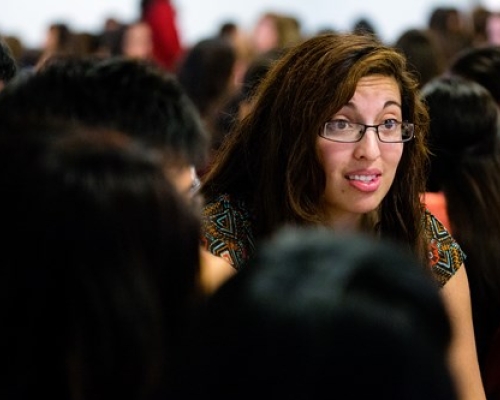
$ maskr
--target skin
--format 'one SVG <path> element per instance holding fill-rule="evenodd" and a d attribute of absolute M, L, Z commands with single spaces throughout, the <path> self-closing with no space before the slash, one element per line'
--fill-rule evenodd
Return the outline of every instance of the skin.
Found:
<path fill-rule="evenodd" d="M 332 142 L 318 136 L 317 143 L 317 150 L 326 175 L 326 184 L 323 200 L 324 209 L 329 218 L 329 224 L 336 229 L 359 230 L 362 215 L 377 209 L 383 199 L 387 194 L 394 180 L 397 168 L 402 156 L 404 143 L 380 143 L 374 129 L 370 128 L 358 143 L 340 143 Z M 475 348 L 468 281 L 464 265 L 444 287 L 441 292 L 448 311 L 453 331 L 453 338 L 450 348 L 450 366 L 457 383 L 460 400 L 484 400 L 485 396 L 481 381 Z M 393 78 L 379 75 L 372 75 L 361 79 L 351 100 L 331 118 L 370 125 L 382 124 L 386 119 L 402 120 L 401 95 L 397 83 Z M 360 179 L 364 174 L 369 179 Z"/>
<path fill-rule="evenodd" d="M 128 57 L 147 60 L 152 58 L 152 39 L 151 28 L 145 23 L 137 23 L 130 26 L 127 30 L 124 37 L 123 52 L 126 57 Z"/>
<path fill-rule="evenodd" d="M 404 143 L 383 143 L 379 141 L 374 128 L 369 128 L 361 140 L 355 143 L 336 143 L 318 136 L 317 145 L 320 160 L 326 173 L 326 184 L 323 200 L 324 210 L 329 219 L 329 223 L 332 227 L 357 231 L 362 215 L 377 209 L 393 183 L 397 167 L 401 159 Z M 389 119 L 402 120 L 401 94 L 395 78 L 378 75 L 372 75 L 360 79 L 353 97 L 343 108 L 333 115 L 331 119 L 342 119 L 352 122 L 370 125 L 380 124 Z"/>
<path fill-rule="evenodd" d="M 257 24 L 254 30 L 254 45 L 257 53 L 263 53 L 274 48 L 278 42 L 278 35 L 276 26 L 275 22 L 272 18 L 266 16 L 261 19 Z"/>

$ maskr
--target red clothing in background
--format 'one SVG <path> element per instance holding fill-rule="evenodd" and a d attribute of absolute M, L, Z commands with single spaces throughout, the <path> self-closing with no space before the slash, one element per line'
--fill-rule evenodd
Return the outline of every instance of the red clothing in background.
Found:
<path fill-rule="evenodd" d="M 175 10 L 169 0 L 151 0 L 143 11 L 142 19 L 151 27 L 153 47 L 153 57 L 159 65 L 170 71 L 174 71 L 177 63 L 183 51 L 177 26 Z"/>

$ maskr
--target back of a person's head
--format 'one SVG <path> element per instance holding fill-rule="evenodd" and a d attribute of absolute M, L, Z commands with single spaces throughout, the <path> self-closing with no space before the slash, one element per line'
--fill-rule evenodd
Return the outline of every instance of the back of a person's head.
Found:
<path fill-rule="evenodd" d="M 49 59 L 39 71 L 24 76 L 0 93 L 0 125 L 23 123 L 29 120 L 36 124 L 40 121 L 53 119 L 74 121 L 91 126 L 116 129 L 142 141 L 148 145 L 162 150 L 169 156 L 171 164 L 204 164 L 208 149 L 208 135 L 203 128 L 197 110 L 174 76 L 160 69 L 151 63 L 121 58 L 104 59 L 91 57 L 81 58 L 61 57 L 57 59 Z"/>
<path fill-rule="evenodd" d="M 81 119 L 81 115 L 87 112 L 91 113 L 92 106 L 88 100 L 90 87 L 85 83 L 85 73 L 94 63 L 98 62 L 99 58 L 79 58 L 71 56 L 58 56 L 50 57 L 39 70 L 27 72 L 18 75 L 0 94 L 0 126 L 21 124 L 25 126 L 30 123 L 34 126 L 41 124 L 45 121 L 59 120 L 64 121 L 73 121 Z"/>
<path fill-rule="evenodd" d="M 227 96 L 231 94 L 233 82 L 232 77 L 236 60 L 236 51 L 232 43 L 224 38 L 216 37 L 210 37 L 199 41 L 186 53 L 177 70 L 177 75 L 180 82 L 202 115 L 206 116 L 213 111 L 214 105 L 218 105 L 221 100 L 227 100 Z"/>
<path fill-rule="evenodd" d="M 428 182 L 428 190 L 433 191 L 439 191 L 445 183 L 457 182 L 457 172 L 464 166 L 464 161 L 488 157 L 491 157 L 499 151 L 499 120 L 500 110 L 495 101 L 487 89 L 478 83 L 458 76 L 441 76 L 432 80 L 422 88 L 422 96 L 427 104 L 429 112 L 431 118 L 428 141 L 429 148 L 431 152 L 431 167 Z"/>
<path fill-rule="evenodd" d="M 189 315 L 190 303 L 196 299 L 199 268 L 199 217 L 186 204 L 166 178 L 158 155 L 124 135 L 114 131 L 98 131 L 58 125 L 3 130 L 0 136 L 0 179 L 4 192 L 1 216 L 5 249 L 2 253 L 2 314 L 5 323 L 1 355 L 7 371 L 0 397 L 11 399 L 32 398 L 43 391 L 53 399 L 138 399 L 162 398 L 168 389 L 182 335 L 183 319 Z"/>
<path fill-rule="evenodd" d="M 421 29 L 408 29 L 401 34 L 397 39 L 394 46 L 402 51 L 406 57 L 410 67 L 418 76 L 420 86 L 422 86 L 435 77 L 441 74 L 444 70 L 444 61 L 440 52 L 439 46 L 432 35 L 428 31 Z"/>
<path fill-rule="evenodd" d="M 375 241 L 361 236 L 336 236 L 332 231 L 307 229 L 300 230 L 281 230 L 274 239 L 262 245 L 253 263 L 233 277 L 211 298 L 200 331 L 202 349 L 197 358 L 195 378 L 207 399 L 254 398 L 265 392 L 268 397 L 303 399 L 334 397 L 354 399 L 365 399 L 373 396 L 386 399 L 453 399 L 454 393 L 446 362 L 446 356 L 450 339 L 450 328 L 446 313 L 434 281 L 415 259 L 393 244 Z"/>
<path fill-rule="evenodd" d="M 162 148 L 172 157 L 191 164 L 200 165 L 206 161 L 209 139 L 208 134 L 203 127 L 198 111 L 186 92 L 174 75 L 147 61 L 114 58 L 101 62 L 87 73 L 93 88 L 90 101 L 95 103 L 94 123 L 108 125 L 133 136 L 157 148 Z"/>
<path fill-rule="evenodd" d="M 464 50 L 457 54 L 455 58 L 451 60 L 449 68 L 449 73 L 461 76 L 479 83 L 488 89 L 500 108 L 500 46 L 486 45 L 484 46 L 472 47 Z"/>

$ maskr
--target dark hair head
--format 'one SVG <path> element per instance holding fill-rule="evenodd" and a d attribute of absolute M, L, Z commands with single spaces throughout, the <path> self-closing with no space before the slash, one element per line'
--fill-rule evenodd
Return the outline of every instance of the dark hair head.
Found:
<path fill-rule="evenodd" d="M 498 148 L 497 144 L 498 136 L 499 110 L 489 91 L 481 85 L 473 81 L 457 76 L 442 76 L 436 78 L 427 84 L 422 90 L 422 96 L 428 107 L 431 118 L 428 141 L 430 145 L 430 150 L 434 152 L 451 153 L 459 157 L 465 154 L 474 154 L 479 156 L 490 153 L 495 153 Z"/>
<path fill-rule="evenodd" d="M 234 34 L 235 34 L 238 28 L 238 26 L 235 22 L 231 21 L 227 21 L 223 23 L 219 26 L 219 27 L 217 36 L 223 38 L 229 38 Z"/>
<path fill-rule="evenodd" d="M 432 9 L 428 19 L 428 27 L 433 30 L 440 32 L 448 32 L 452 28 L 451 21 L 452 18 L 457 18 L 459 12 L 457 8 L 453 7 L 436 7 Z"/>
<path fill-rule="evenodd" d="M 455 58 L 451 61 L 449 68 L 449 73 L 462 76 L 479 83 L 489 90 L 497 103 L 500 107 L 500 46 L 486 45 L 487 46 L 473 47 L 464 50 L 457 54 Z"/>
<path fill-rule="evenodd" d="M 431 153 L 431 165 L 428 183 L 428 191 L 440 191 L 443 180 L 456 179 L 455 174 L 457 166 L 461 164 L 464 158 L 471 157 L 489 157 L 499 151 L 500 137 L 500 113 L 497 105 L 488 90 L 476 82 L 456 76 L 447 77 L 441 76 L 429 82 L 422 90 L 422 96 L 428 106 L 431 118 L 428 142 Z"/>
<path fill-rule="evenodd" d="M 412 246 L 417 244 L 421 221 L 421 210 L 419 195 L 425 188 L 424 166 L 427 155 L 425 142 L 428 120 L 427 111 L 418 96 L 418 83 L 413 75 L 408 72 L 405 57 L 392 48 L 384 45 L 373 36 L 346 34 L 326 34 L 313 37 L 287 51 L 266 75 L 256 94 L 256 102 L 252 112 L 228 138 L 205 182 L 204 189 L 207 198 L 216 193 L 226 192 L 245 197 L 256 210 L 258 232 L 269 233 L 283 222 L 320 223 L 323 218 L 320 200 L 325 188 L 325 173 L 318 157 L 316 145 L 318 134 L 327 120 L 350 100 L 360 79 L 373 73 L 394 77 L 400 87 L 403 113 L 403 119 L 415 123 L 415 139 L 406 143 L 393 185 L 380 208 L 381 230 L 404 240 Z"/>
<path fill-rule="evenodd" d="M 447 315 L 435 283 L 430 276 L 424 273 L 416 259 L 393 244 L 374 241 L 361 236 L 337 235 L 331 231 L 310 229 L 284 229 L 261 247 L 252 263 L 232 278 L 210 299 L 204 326 L 199 332 L 202 344 L 200 375 L 196 379 L 208 399 L 255 398 L 264 388 L 268 397 L 303 399 L 322 398 L 325 391 L 334 391 L 339 398 L 365 399 L 374 393 L 386 399 L 455 399 L 446 359 L 451 333 Z M 353 375 L 363 383 L 352 385 Z M 219 379 L 223 372 L 225 380 Z"/>
<path fill-rule="evenodd" d="M 5 319 L 4 335 L 8 347 L 2 354 L 9 370 L 7 398 L 30 398 L 41 390 L 50 390 L 54 399 L 108 398 L 117 397 L 128 399 L 157 398 L 164 396 L 174 370 L 183 320 L 197 294 L 199 259 L 199 216 L 189 208 L 164 175 L 161 157 L 126 136 L 114 131 L 100 132 L 68 126 L 55 126 L 4 130 L 0 138 L 0 181 L 5 191 L 1 216 L 6 248 L 2 253 L 2 314 Z"/>
<path fill-rule="evenodd" d="M 231 78 L 236 60 L 236 51 L 231 42 L 224 38 L 220 37 L 214 37 L 201 40 L 197 43 L 188 51 L 178 67 L 177 75 L 180 82 L 200 112 L 202 116 L 207 116 L 212 110 L 214 104 L 218 104 L 222 100 L 226 100 L 231 83 Z"/>
<path fill-rule="evenodd" d="M 29 123 L 34 126 L 41 124 L 45 121 L 61 120 L 70 121 L 77 121 L 87 110 L 92 108 L 93 104 L 88 101 L 88 92 L 92 90 L 89 85 L 85 83 L 85 72 L 99 59 L 94 57 L 82 58 L 64 55 L 55 55 L 47 60 L 39 70 L 19 74 L 0 94 L 0 126 L 21 124 L 25 126 Z"/>
<path fill-rule="evenodd" d="M 108 123 L 113 127 L 142 140 L 157 148 L 162 148 L 174 160 L 196 165 L 205 165 L 209 142 L 209 135 L 203 128 L 200 116 L 193 103 L 174 75 L 167 72 L 148 62 L 121 58 L 113 58 L 101 62 L 88 72 L 89 79 L 95 87 L 90 99 L 96 103 L 94 117 L 100 125 Z"/>
<path fill-rule="evenodd" d="M 148 145 L 165 151 L 167 163 L 203 165 L 208 155 L 208 135 L 203 128 L 197 110 L 174 76 L 149 63 L 121 58 L 101 59 L 92 57 L 84 58 L 62 57 L 54 60 L 50 60 L 37 72 L 26 76 L 11 85 L 2 92 L 0 98 L 0 125 L 31 121 L 36 125 L 42 120 L 69 120 L 96 127 L 115 129 L 139 139 Z"/>
<path fill-rule="evenodd" d="M 201 115 L 205 126 L 211 135 L 211 149 L 217 149 L 223 141 L 226 133 L 219 121 L 224 107 L 234 93 L 233 74 L 237 58 L 236 49 L 228 38 L 218 37 L 213 37 L 200 41 L 187 51 L 180 63 L 177 70 L 177 76 L 181 84 Z"/>
<path fill-rule="evenodd" d="M 352 29 L 353 33 L 363 35 L 370 35 L 377 36 L 377 34 L 376 30 L 374 26 L 370 20 L 366 18 L 359 18 L 354 24 Z"/>
<path fill-rule="evenodd" d="M 72 32 L 67 24 L 62 22 L 56 22 L 49 25 L 49 30 L 57 36 L 55 36 L 56 42 L 57 50 L 61 51 L 64 50 L 70 50 L 72 37 Z"/>
<path fill-rule="evenodd" d="M 410 29 L 405 31 L 399 36 L 394 45 L 397 49 L 401 50 L 408 60 L 408 65 L 418 77 L 420 86 L 421 87 L 433 78 L 441 74 L 444 70 L 444 60 L 434 36 L 427 30 L 417 29 Z"/>

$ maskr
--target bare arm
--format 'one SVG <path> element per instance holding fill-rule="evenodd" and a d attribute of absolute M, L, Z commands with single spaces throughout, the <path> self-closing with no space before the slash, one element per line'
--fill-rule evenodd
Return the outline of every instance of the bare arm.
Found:
<path fill-rule="evenodd" d="M 470 295 L 468 281 L 464 265 L 462 265 L 453 278 L 446 283 L 442 290 L 442 294 L 449 314 L 453 335 L 450 351 L 450 359 L 451 371 L 456 380 L 459 397 L 459 400 L 484 400 L 486 399 L 481 379 L 476 351 L 470 301 Z"/>

